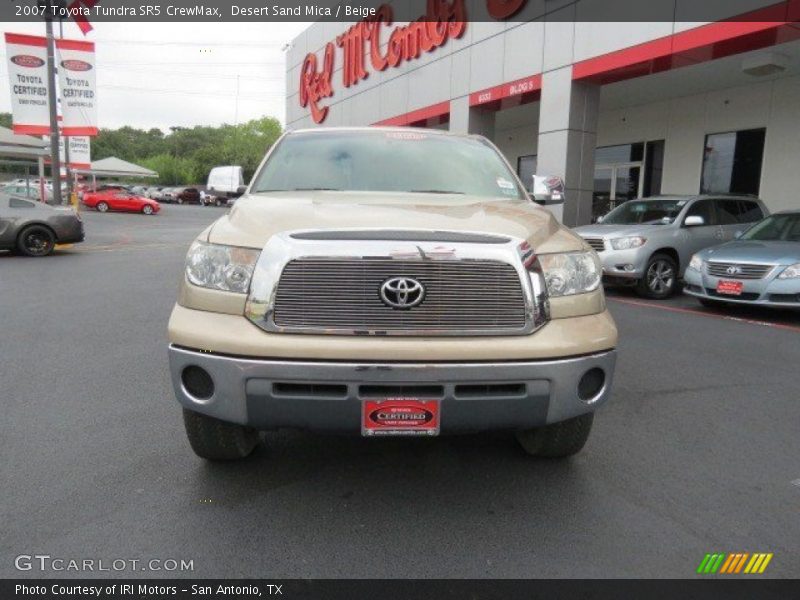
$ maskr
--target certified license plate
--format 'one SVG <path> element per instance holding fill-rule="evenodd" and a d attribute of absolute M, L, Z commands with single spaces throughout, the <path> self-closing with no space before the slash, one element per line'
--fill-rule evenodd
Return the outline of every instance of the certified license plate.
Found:
<path fill-rule="evenodd" d="M 416 398 L 390 398 L 382 400 L 364 400 L 362 407 L 362 436 L 433 436 L 439 434 L 440 410 L 440 402 L 436 400 L 427 400 Z"/>
<path fill-rule="evenodd" d="M 716 290 L 718 294 L 725 295 L 729 295 L 738 296 L 742 294 L 743 287 L 743 283 L 739 281 L 734 281 L 722 280 L 718 282 Z"/>

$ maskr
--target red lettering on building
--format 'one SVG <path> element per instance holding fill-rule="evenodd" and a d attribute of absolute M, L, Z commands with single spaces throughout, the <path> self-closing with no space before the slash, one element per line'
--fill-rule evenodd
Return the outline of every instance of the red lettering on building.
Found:
<path fill-rule="evenodd" d="M 495 19 L 500 20 L 508 19 L 519 11 L 527 2 L 527 0 L 487 0 L 487 10 L 490 16 Z"/>
<path fill-rule="evenodd" d="M 369 77 L 364 57 L 369 48 L 369 62 L 374 70 L 381 71 L 418 58 L 424 53 L 431 52 L 444 45 L 450 39 L 459 39 L 466 30 L 466 13 L 465 0 L 427 0 L 426 13 L 417 20 L 407 25 L 395 27 L 389 35 L 386 52 L 382 54 L 382 30 L 390 27 L 393 23 L 393 10 L 389 4 L 380 5 L 375 14 L 357 23 L 336 38 L 336 46 L 343 49 L 342 84 L 348 88 Z M 316 123 L 322 123 L 328 114 L 328 107 L 319 107 L 319 100 L 333 96 L 332 79 L 335 48 L 333 43 L 327 43 L 325 50 L 323 71 L 317 72 L 317 56 L 313 53 L 308 54 L 303 64 L 300 81 L 300 106 L 310 106 L 311 116 Z"/>
<path fill-rule="evenodd" d="M 334 64 L 334 57 L 335 49 L 333 43 L 327 43 L 325 50 L 323 68 L 321 72 L 317 72 L 317 55 L 311 52 L 306 56 L 302 67 L 300 79 L 299 102 L 302 107 L 310 106 L 311 116 L 316 123 L 323 123 L 328 113 L 330 107 L 319 107 L 319 101 L 323 98 L 327 98 L 333 96 L 332 79 Z"/>

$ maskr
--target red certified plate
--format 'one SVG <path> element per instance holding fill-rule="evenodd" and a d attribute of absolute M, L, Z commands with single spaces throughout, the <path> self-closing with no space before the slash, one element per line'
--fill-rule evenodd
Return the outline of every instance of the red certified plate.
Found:
<path fill-rule="evenodd" d="M 729 295 L 737 296 L 742 294 L 743 288 L 743 283 L 739 281 L 720 280 L 717 285 L 716 290 L 718 294 Z"/>
<path fill-rule="evenodd" d="M 362 411 L 362 434 L 366 436 L 388 435 L 401 436 L 426 435 L 433 436 L 439 433 L 440 404 L 438 400 L 423 400 L 416 398 L 390 398 L 383 400 L 364 400 Z"/>

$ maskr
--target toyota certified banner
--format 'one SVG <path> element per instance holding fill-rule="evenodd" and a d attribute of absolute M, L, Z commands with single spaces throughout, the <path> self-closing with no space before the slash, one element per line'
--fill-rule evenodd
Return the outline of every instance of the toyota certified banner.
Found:
<path fill-rule="evenodd" d="M 57 59 L 61 103 L 62 131 L 64 136 L 94 136 L 98 134 L 97 115 L 96 77 L 94 43 L 83 41 L 56 39 Z"/>
<path fill-rule="evenodd" d="M 66 165 L 65 144 L 65 140 L 68 140 L 69 146 L 69 168 L 74 169 L 87 169 L 91 168 L 90 148 L 91 148 L 91 138 L 87 136 L 71 136 L 67 137 L 63 135 L 59 137 L 59 154 L 62 167 L 62 176 L 64 173 L 63 169 Z M 49 158 L 45 158 L 45 162 L 49 164 Z"/>
<path fill-rule="evenodd" d="M 13 131 L 18 134 L 44 135 L 50 133 L 49 107 L 47 77 L 47 56 L 46 41 L 44 37 L 10 33 L 5 33 L 7 64 L 7 69 L 9 76 L 13 124 Z"/>

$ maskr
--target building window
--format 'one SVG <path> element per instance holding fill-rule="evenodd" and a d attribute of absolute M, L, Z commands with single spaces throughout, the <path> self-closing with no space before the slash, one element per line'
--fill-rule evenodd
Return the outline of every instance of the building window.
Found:
<path fill-rule="evenodd" d="M 595 169 L 593 203 L 593 218 L 603 215 L 627 200 L 660 194 L 663 168 L 664 148 L 664 139 L 644 142 L 601 147 L 595 148 Z"/>
<path fill-rule="evenodd" d="M 662 183 L 665 140 L 647 141 L 645 152 L 645 167 L 642 197 L 648 197 L 660 194 Z"/>
<path fill-rule="evenodd" d="M 517 174 L 528 192 L 532 192 L 533 181 L 533 177 L 536 173 L 537 163 L 537 155 L 527 155 L 518 157 L 517 162 Z"/>
<path fill-rule="evenodd" d="M 700 193 L 730 193 L 758 195 L 759 190 L 766 130 L 762 128 L 706 135 Z"/>

